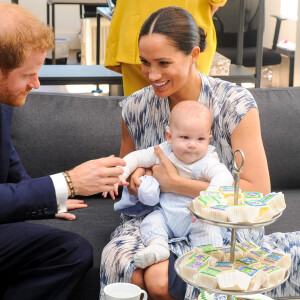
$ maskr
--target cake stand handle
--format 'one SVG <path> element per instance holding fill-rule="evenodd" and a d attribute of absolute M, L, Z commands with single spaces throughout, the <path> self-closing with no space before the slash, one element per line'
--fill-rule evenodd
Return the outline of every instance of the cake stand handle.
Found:
<path fill-rule="evenodd" d="M 240 180 L 240 176 L 242 172 L 242 169 L 245 163 L 245 157 L 243 151 L 238 149 L 234 153 L 234 162 L 233 160 L 234 167 L 233 172 L 235 175 L 235 181 L 234 198 L 234 205 L 236 205 L 238 204 L 239 188 Z M 236 158 L 237 153 L 240 153 L 241 155 L 242 160 L 241 164 L 239 168 L 237 167 Z"/>
<path fill-rule="evenodd" d="M 245 159 L 244 154 L 242 150 L 236 150 L 234 153 L 234 159 L 233 163 L 234 167 L 233 173 L 235 174 L 235 180 L 234 199 L 234 205 L 237 205 L 238 203 L 239 190 L 240 176 L 241 172 L 242 174 L 242 169 L 244 165 L 245 161 Z M 233 262 L 234 262 L 235 251 L 236 237 L 236 228 L 232 228 L 231 235 L 231 240 L 230 257 L 230 261 Z M 236 158 L 237 153 L 240 153 L 242 158 L 242 160 L 241 164 L 239 168 L 237 167 Z"/>
<path fill-rule="evenodd" d="M 235 180 L 234 199 L 234 205 L 237 205 L 238 203 L 239 190 L 240 176 L 241 172 L 242 174 L 242 169 L 244 165 L 245 161 L 245 157 L 243 151 L 238 149 L 234 153 L 234 162 L 233 160 L 234 167 L 233 172 L 235 175 Z M 231 235 L 231 239 L 230 258 L 230 262 L 234 262 L 235 251 L 236 239 L 236 228 L 232 228 Z M 237 167 L 236 158 L 237 153 L 240 153 L 241 155 L 242 160 L 241 164 L 239 168 Z M 232 300 L 232 295 L 228 295 L 227 299 L 230 300 Z"/>

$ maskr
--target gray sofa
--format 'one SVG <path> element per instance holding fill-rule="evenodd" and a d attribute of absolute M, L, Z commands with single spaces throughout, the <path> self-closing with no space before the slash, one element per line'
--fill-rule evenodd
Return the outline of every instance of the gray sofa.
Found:
<path fill-rule="evenodd" d="M 22 107 L 15 109 L 12 125 L 12 136 L 13 142 L 29 174 L 33 177 L 47 175 L 67 170 L 87 160 L 119 153 L 121 137 L 121 110 L 118 104 L 123 98 L 119 97 L 87 96 L 66 94 L 32 93 L 28 96 L 26 104 Z M 300 207 L 300 134 L 300 88 L 283 88 L 281 89 L 255 89 L 251 90 L 258 103 L 260 114 L 263 138 L 270 171 L 273 191 L 284 191 L 286 198 L 287 208 L 279 220 L 266 228 L 267 233 L 278 231 L 295 231 L 300 229 L 299 215 Z M 98 299 L 99 293 L 99 267 L 102 249 L 109 240 L 111 233 L 119 222 L 119 214 L 113 211 L 113 201 L 109 199 L 104 199 L 99 195 L 86 198 L 88 208 L 76 211 L 77 220 L 72 222 L 55 219 L 30 221 L 76 232 L 84 237 L 92 244 L 94 251 L 94 264 L 84 279 L 75 290 L 72 299 Z"/>

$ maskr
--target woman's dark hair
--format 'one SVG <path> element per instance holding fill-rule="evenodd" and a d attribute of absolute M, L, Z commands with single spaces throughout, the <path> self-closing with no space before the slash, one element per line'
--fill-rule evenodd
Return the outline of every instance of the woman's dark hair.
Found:
<path fill-rule="evenodd" d="M 141 37 L 155 33 L 161 34 L 167 37 L 173 44 L 177 49 L 183 52 L 187 55 L 191 53 L 192 49 L 196 46 L 200 46 L 200 52 L 204 51 L 206 47 L 206 36 L 203 29 L 198 26 L 190 13 L 184 9 L 179 7 L 172 6 L 162 8 L 151 14 L 148 18 L 144 23 L 140 31 L 139 38 L 140 41 Z"/>

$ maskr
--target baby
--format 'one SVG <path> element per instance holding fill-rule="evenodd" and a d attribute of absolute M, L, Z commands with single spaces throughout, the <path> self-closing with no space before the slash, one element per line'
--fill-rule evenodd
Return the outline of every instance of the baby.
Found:
<path fill-rule="evenodd" d="M 128 194 L 127 188 L 124 188 L 121 200 L 115 204 L 115 209 L 129 215 L 141 215 L 141 213 L 148 213 L 147 208 L 152 207 L 151 212 L 142 220 L 140 230 L 142 239 L 146 247 L 135 255 L 134 260 L 136 267 L 144 268 L 155 263 L 168 259 L 170 254 L 168 244 L 169 238 L 176 238 L 187 237 L 190 241 L 192 247 L 202 244 L 212 243 L 216 246 L 223 246 L 222 236 L 219 228 L 199 221 L 192 223 L 192 218 L 187 207 L 192 199 L 180 194 L 159 192 L 159 183 L 151 176 L 142 176 L 142 183 L 138 189 L 138 196 L 133 197 Z M 210 111 L 206 105 L 196 101 L 182 101 L 175 106 L 171 112 L 169 122 L 169 127 L 166 131 L 166 141 L 159 146 L 177 169 L 178 174 L 182 177 L 209 182 L 209 189 L 216 190 L 219 186 L 233 185 L 233 177 L 225 165 L 220 162 L 213 146 L 209 145 L 211 138 L 211 128 L 212 120 Z M 160 163 L 154 151 L 154 146 L 146 149 L 135 151 L 125 156 L 126 166 L 120 180 L 120 184 L 126 185 L 125 181 L 136 168 L 141 167 L 148 168 Z"/>

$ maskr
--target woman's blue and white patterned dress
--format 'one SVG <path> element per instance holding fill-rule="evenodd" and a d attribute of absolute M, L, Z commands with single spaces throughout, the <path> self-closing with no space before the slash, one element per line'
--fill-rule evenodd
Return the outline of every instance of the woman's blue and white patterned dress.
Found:
<path fill-rule="evenodd" d="M 257 106 L 253 96 L 246 89 L 224 81 L 200 74 L 202 82 L 202 89 L 198 100 L 208 106 L 213 116 L 212 133 L 213 137 L 211 144 L 215 147 L 221 161 L 232 171 L 233 167 L 232 161 L 233 157 L 230 139 L 232 133 L 246 113 L 252 108 Z M 162 143 L 165 139 L 165 129 L 168 124 L 170 112 L 167 98 L 160 98 L 155 95 L 153 88 L 149 86 L 135 93 L 127 98 L 121 103 L 123 119 L 134 142 L 137 150 Z M 101 286 L 100 299 L 105 285 L 114 282 L 130 282 L 132 274 L 135 269 L 133 258 L 136 253 L 144 248 L 140 235 L 139 228 L 141 218 L 131 218 L 121 215 L 121 224 L 112 234 L 110 243 L 103 250 L 100 269 Z M 264 235 L 264 228 L 237 230 L 237 241 L 251 241 L 260 246 L 272 249 L 279 249 L 292 254 L 292 266 L 290 278 L 283 284 L 270 292 L 270 296 L 279 297 L 300 295 L 300 232 L 288 233 L 276 233 L 269 235 Z M 189 241 L 183 238 L 170 240 L 170 250 L 178 256 L 190 250 Z M 199 291 L 189 285 L 184 299 L 195 299 Z M 231 233 L 230 229 L 223 228 L 224 244 L 230 246 Z"/>

